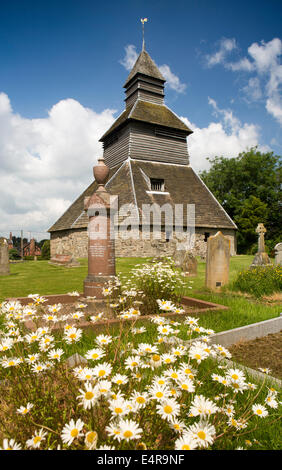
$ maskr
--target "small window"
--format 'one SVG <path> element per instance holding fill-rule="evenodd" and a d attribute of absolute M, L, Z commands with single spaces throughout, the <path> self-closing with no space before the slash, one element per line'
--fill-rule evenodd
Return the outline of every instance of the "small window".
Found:
<path fill-rule="evenodd" d="M 204 235 L 204 240 L 206 243 L 208 239 L 210 235 L 210 233 L 209 232 L 205 232 Z"/>
<path fill-rule="evenodd" d="M 154 191 L 164 191 L 164 179 L 161 179 L 151 178 L 151 190 Z"/>

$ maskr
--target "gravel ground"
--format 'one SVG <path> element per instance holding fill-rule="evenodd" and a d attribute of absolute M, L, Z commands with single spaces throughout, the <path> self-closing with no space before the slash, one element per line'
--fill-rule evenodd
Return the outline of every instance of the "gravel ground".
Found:
<path fill-rule="evenodd" d="M 245 366 L 258 370 L 258 368 L 267 368 L 271 370 L 270 375 L 279 379 L 282 380 L 282 331 L 278 332 L 280 333 L 272 334 L 249 341 L 240 342 L 229 347 L 228 349 L 232 355 L 232 359 L 240 363 Z"/>

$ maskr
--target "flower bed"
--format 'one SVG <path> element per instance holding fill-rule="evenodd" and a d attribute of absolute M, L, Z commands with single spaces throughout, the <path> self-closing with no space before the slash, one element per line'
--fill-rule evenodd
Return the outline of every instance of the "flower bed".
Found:
<path fill-rule="evenodd" d="M 104 333 L 96 334 L 92 331 L 91 338 L 79 325 L 80 315 L 70 314 L 75 325 L 69 324 L 70 316 L 65 317 L 62 331 L 53 332 L 52 327 L 55 323 L 50 320 L 46 328 L 37 326 L 33 332 L 26 330 L 25 321 L 29 318 L 36 324 L 42 312 L 45 298 L 35 295 L 30 297 L 32 305 L 23 306 L 16 302 L 4 302 L 1 307 L 3 323 L 0 342 L 0 365 L 1 377 L 0 410 L 1 448 L 6 449 L 83 449 L 116 450 L 147 449 L 154 450 L 235 449 L 244 446 L 246 436 L 254 437 L 256 429 L 270 429 L 273 422 L 279 418 L 277 391 L 261 384 L 252 383 L 244 373 L 235 367 L 225 366 L 221 360 L 232 356 L 227 349 L 217 344 L 210 344 L 210 337 L 213 332 L 200 326 L 199 319 L 182 312 L 186 333 L 186 339 L 193 342 L 184 345 L 179 338 L 179 323 L 167 316 L 183 309 L 170 300 L 156 298 L 157 307 L 151 316 L 152 327 L 148 338 L 146 326 L 136 327 L 135 321 L 142 316 L 138 308 L 123 300 L 117 305 L 118 296 L 111 305 L 121 320 L 119 332 L 115 336 Z M 65 359 L 77 352 L 83 357 L 83 363 L 70 368 Z M 49 305 L 49 315 L 57 315 L 58 305 Z M 101 318 L 96 314 L 91 320 L 93 324 Z M 258 444 L 267 449 L 267 442 Z"/>

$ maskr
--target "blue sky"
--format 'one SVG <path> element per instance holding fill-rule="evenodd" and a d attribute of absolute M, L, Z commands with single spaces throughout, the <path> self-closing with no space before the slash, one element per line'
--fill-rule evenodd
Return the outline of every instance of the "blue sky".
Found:
<path fill-rule="evenodd" d="M 142 43 L 142 31 L 140 18 L 148 17 L 145 27 L 146 49 L 167 77 L 166 94 L 166 105 L 186 121 L 195 132 L 188 140 L 191 164 L 198 171 L 208 167 L 206 157 L 218 154 L 230 157 L 253 145 L 282 155 L 282 107 L 281 96 L 282 74 L 281 58 L 282 46 L 281 30 L 282 4 L 281 0 L 228 2 L 219 0 L 131 1 L 111 1 L 98 3 L 86 0 L 74 1 L 41 1 L 15 0 L 11 2 L 0 1 L 0 162 L 1 166 L 0 187 L 0 231 L 5 232 L 11 227 L 37 231 L 46 230 L 91 181 L 93 164 L 101 150 L 97 140 L 124 109 L 124 84 L 133 60 L 140 51 Z"/>

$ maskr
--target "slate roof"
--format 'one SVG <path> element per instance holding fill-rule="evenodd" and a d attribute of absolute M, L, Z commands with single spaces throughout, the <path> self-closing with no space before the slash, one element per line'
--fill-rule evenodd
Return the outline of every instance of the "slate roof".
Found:
<path fill-rule="evenodd" d="M 137 59 L 130 73 L 127 78 L 126 83 L 125 81 L 124 87 L 127 87 L 129 83 L 135 75 L 139 73 L 140 74 L 144 75 L 161 80 L 161 81 L 165 82 L 165 78 L 163 76 L 155 63 L 147 52 L 146 50 L 142 50 Z"/>
<path fill-rule="evenodd" d="M 137 100 L 133 105 L 128 107 L 117 119 L 104 135 L 98 140 L 104 141 L 106 137 L 126 123 L 130 121 L 139 121 L 147 123 L 175 129 L 183 131 L 188 135 L 193 132 L 177 115 L 166 106 L 152 103 L 147 101 Z"/>
<path fill-rule="evenodd" d="M 136 224 L 142 221 L 142 204 L 151 204 L 156 203 L 161 206 L 167 202 L 174 208 L 176 204 L 183 204 L 184 227 L 187 220 L 187 204 L 195 204 L 195 227 L 238 229 L 219 203 L 190 166 L 170 165 L 158 163 L 133 160 L 128 160 L 110 170 L 110 175 L 106 187 L 110 194 L 119 195 L 119 208 L 125 204 L 132 204 L 136 209 Z M 75 201 L 48 231 L 53 232 L 62 230 L 86 228 L 88 224 L 88 217 L 84 210 L 84 197 L 92 194 L 97 188 L 97 183 L 93 182 Z M 165 183 L 165 191 L 162 195 L 151 191 L 148 184 L 149 178 L 163 178 Z M 122 216 L 117 222 L 121 222 Z"/>

